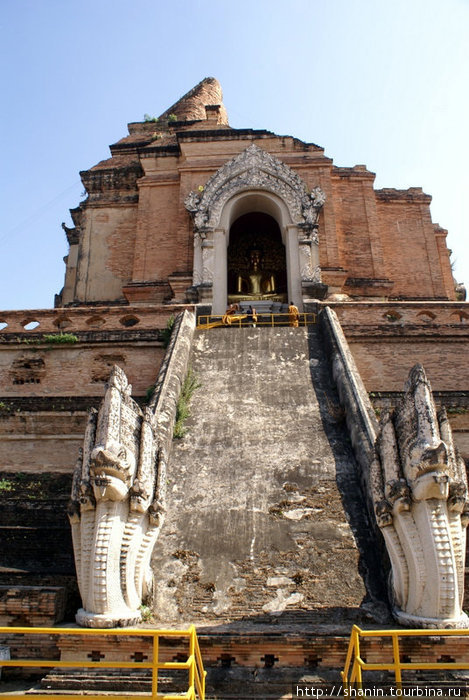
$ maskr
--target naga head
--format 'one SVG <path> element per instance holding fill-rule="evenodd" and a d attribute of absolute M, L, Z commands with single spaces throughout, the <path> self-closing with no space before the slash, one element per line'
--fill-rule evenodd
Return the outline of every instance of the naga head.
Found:
<path fill-rule="evenodd" d="M 454 470 L 452 463 L 453 447 L 449 443 L 450 437 L 441 425 L 441 418 L 437 413 L 433 399 L 431 386 L 422 366 L 418 364 L 412 368 L 405 386 L 404 397 L 396 409 L 394 417 L 394 426 L 402 473 L 409 486 L 414 501 L 422 501 L 432 499 L 447 500 Z"/>
<path fill-rule="evenodd" d="M 105 446 L 101 445 L 96 446 L 91 453 L 90 472 L 94 495 L 97 501 L 103 499 L 117 501 L 123 500 L 128 494 L 134 469 L 132 469 L 127 460 L 127 451 L 125 447 L 116 444 L 115 446 L 109 445 Z"/>
<path fill-rule="evenodd" d="M 469 520 L 469 504 L 465 466 L 454 445 L 451 430 L 445 410 L 436 411 L 430 384 L 422 367 L 417 364 L 410 373 L 403 397 L 393 414 L 383 410 L 375 446 L 375 458 L 372 464 L 371 488 L 377 523 L 383 534 L 392 568 L 392 588 L 393 614 L 401 624 L 415 627 L 466 626 L 468 620 L 462 609 L 463 593 L 465 529 Z"/>

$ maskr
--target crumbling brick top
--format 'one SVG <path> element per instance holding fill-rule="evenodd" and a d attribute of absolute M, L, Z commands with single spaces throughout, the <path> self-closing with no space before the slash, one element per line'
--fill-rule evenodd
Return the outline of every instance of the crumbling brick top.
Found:
<path fill-rule="evenodd" d="M 405 190 L 392 188 L 383 188 L 375 191 L 377 198 L 381 201 L 394 201 L 398 200 L 413 201 L 421 201 L 426 203 L 430 203 L 432 198 L 431 196 L 423 192 L 422 188 L 418 187 L 412 187 Z"/>

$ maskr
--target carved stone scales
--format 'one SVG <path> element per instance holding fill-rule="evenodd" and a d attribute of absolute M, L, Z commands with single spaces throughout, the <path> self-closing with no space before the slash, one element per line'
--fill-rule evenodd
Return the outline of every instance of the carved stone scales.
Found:
<path fill-rule="evenodd" d="M 114 365 L 99 413 L 92 409 L 85 434 L 84 446 L 76 467 L 69 510 L 78 582 L 83 604 L 76 617 L 78 624 L 89 627 L 108 627 L 132 625 L 141 620 L 139 607 L 152 588 L 152 573 L 149 565 L 151 556 L 162 522 L 162 476 L 157 469 L 157 447 L 152 411 L 148 408 L 143 412 L 130 396 L 131 388 L 123 371 Z"/>
<path fill-rule="evenodd" d="M 392 583 L 393 614 L 402 625 L 417 627 L 468 627 L 469 619 L 462 609 L 465 558 L 466 528 L 469 521 L 469 507 L 467 481 L 464 462 L 455 449 L 445 408 L 437 414 L 428 380 L 422 367 L 417 364 L 411 371 L 405 387 L 405 395 L 392 416 L 388 411 L 382 415 L 376 445 L 376 458 L 373 466 L 371 487 L 377 521 L 384 537 L 392 568 Z"/>

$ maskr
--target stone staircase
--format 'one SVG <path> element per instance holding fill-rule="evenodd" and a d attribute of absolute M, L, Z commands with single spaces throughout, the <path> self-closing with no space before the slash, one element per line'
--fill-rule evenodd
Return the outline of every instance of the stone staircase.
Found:
<path fill-rule="evenodd" d="M 249 669 L 245 668 L 227 669 L 208 669 L 206 688 L 206 700 L 279 700 L 292 697 L 292 688 L 297 684 L 319 687 L 340 682 L 336 678 L 329 679 L 323 675 L 319 676 L 307 668 L 297 669 Z M 48 694 L 52 697 L 56 694 L 85 695 L 92 689 L 93 693 L 105 696 L 109 694 L 131 697 L 138 694 L 151 693 L 151 676 L 147 673 L 88 673 L 80 672 L 64 674 L 58 668 L 35 688 L 28 691 L 27 695 Z M 179 679 L 161 674 L 159 678 L 158 697 L 167 694 L 172 696 L 180 694 L 183 698 L 188 687 Z"/>
<path fill-rule="evenodd" d="M 356 465 L 347 434 L 343 414 L 331 378 L 318 327 L 301 328 L 225 328 L 196 332 L 190 363 L 200 385 L 193 395 L 186 436 L 175 442 L 167 474 L 167 514 L 152 563 L 156 578 L 156 609 L 161 611 L 160 625 L 243 620 L 247 623 L 332 624 L 363 618 L 358 608 L 366 593 L 363 580 L 379 582 L 375 550 L 359 485 Z"/>
<path fill-rule="evenodd" d="M 153 626 L 184 628 L 193 623 L 198 626 L 203 659 L 207 670 L 207 698 L 291 698 L 292 683 L 338 681 L 343 666 L 351 624 L 370 625 L 371 618 L 361 603 L 369 592 L 379 598 L 379 581 L 376 550 L 360 488 L 357 468 L 318 326 L 306 328 L 223 328 L 195 333 L 190 363 L 200 385 L 194 392 L 184 438 L 175 440 L 167 473 L 167 513 L 152 561 L 156 587 L 155 607 L 161 613 Z M 149 680 L 144 673 L 115 676 L 103 671 L 99 673 L 51 671 L 43 682 L 43 689 L 77 692 L 84 690 L 133 692 L 148 689 Z M 162 678 L 165 689 L 172 678 Z"/>

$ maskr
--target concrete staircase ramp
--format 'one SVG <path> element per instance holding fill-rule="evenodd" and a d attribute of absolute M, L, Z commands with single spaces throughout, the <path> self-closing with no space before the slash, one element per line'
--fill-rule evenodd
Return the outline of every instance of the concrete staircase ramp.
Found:
<path fill-rule="evenodd" d="M 190 362 L 200 384 L 192 398 L 186 436 L 174 443 L 168 471 L 166 519 L 151 562 L 156 576 L 156 603 L 161 625 L 173 624 L 244 621 L 254 624 L 347 624 L 362 617 L 359 606 L 366 593 L 359 567 L 366 568 L 375 551 L 359 486 L 355 462 L 318 327 L 301 328 L 223 328 L 196 332 Z"/>

